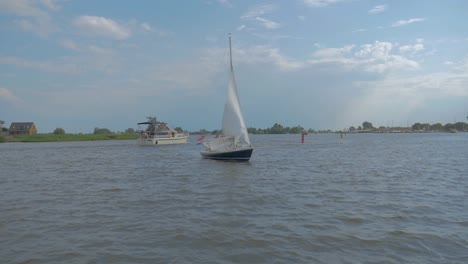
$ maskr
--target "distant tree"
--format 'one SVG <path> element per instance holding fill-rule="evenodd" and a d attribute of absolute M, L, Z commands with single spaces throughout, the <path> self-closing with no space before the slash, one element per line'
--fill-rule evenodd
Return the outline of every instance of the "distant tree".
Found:
<path fill-rule="evenodd" d="M 109 129 L 105 128 L 101 128 L 95 127 L 94 130 L 94 134 L 112 134 L 112 133 Z"/>
<path fill-rule="evenodd" d="M 455 129 L 458 131 L 463 131 L 464 129 L 465 123 L 463 122 L 458 122 L 454 124 Z"/>
<path fill-rule="evenodd" d="M 199 131 L 199 135 L 200 134 L 204 135 L 208 133 L 209 132 L 205 129 L 200 129 Z"/>
<path fill-rule="evenodd" d="M 126 135 L 127 134 L 131 134 L 135 133 L 135 130 L 133 128 L 129 128 L 125 130 Z"/>
<path fill-rule="evenodd" d="M 372 124 L 372 123 L 365 121 L 364 123 L 363 121 L 362 127 L 363 125 L 363 129 L 374 129 L 373 125 Z"/>
<path fill-rule="evenodd" d="M 247 128 L 248 133 L 255 134 L 256 134 L 258 133 L 258 129 L 252 127 L 248 127 L 250 128 Z"/>
<path fill-rule="evenodd" d="M 455 129 L 455 125 L 450 123 L 448 123 L 444 125 L 444 130 L 446 131 L 450 131 L 454 129 Z"/>
<path fill-rule="evenodd" d="M 212 133 L 210 134 L 214 135 L 221 134 L 222 131 L 220 130 L 216 130 L 216 129 L 210 132 Z"/>
<path fill-rule="evenodd" d="M 422 123 L 421 125 L 421 129 L 426 130 L 430 130 L 430 126 L 432 126 L 428 123 Z"/>
<path fill-rule="evenodd" d="M 147 122 L 152 123 L 147 127 L 146 131 L 153 132 L 156 128 L 155 124 L 158 122 L 157 119 L 157 117 L 153 117 L 149 116 L 151 117 L 145 117 L 147 118 Z"/>
<path fill-rule="evenodd" d="M 180 133 L 182 133 L 184 130 L 180 127 L 176 127 L 173 129 Z"/>
<path fill-rule="evenodd" d="M 4 132 L 7 132 L 8 130 L 8 128 L 4 127 L 3 126 L 1 130 Z"/>
<path fill-rule="evenodd" d="M 5 137 L 4 137 L 0 135 L 0 143 L 4 143 L 6 141 Z"/>
<path fill-rule="evenodd" d="M 430 130 L 437 131 L 442 131 L 444 130 L 444 126 L 440 123 L 435 123 L 437 124 L 434 124 L 430 126 Z"/>
<path fill-rule="evenodd" d="M 275 123 L 270 130 L 270 134 L 283 134 L 284 132 L 284 128 L 281 124 Z"/>
<path fill-rule="evenodd" d="M 157 117 L 153 116 L 154 117 L 150 116 L 148 117 L 146 117 L 148 122 L 155 123 L 157 122 Z"/>
<path fill-rule="evenodd" d="M 65 134 L 65 130 L 61 128 L 56 128 L 53 132 L 53 134 L 57 135 L 61 135 Z"/>
<path fill-rule="evenodd" d="M 357 129 L 353 126 L 351 126 L 350 128 L 349 126 L 349 131 L 353 132 L 354 131 Z"/>
<path fill-rule="evenodd" d="M 412 125 L 412 130 L 421 130 L 421 123 L 416 123 Z"/>
<path fill-rule="evenodd" d="M 358 130 L 362 130 L 362 127 L 360 126 L 358 126 Z"/>

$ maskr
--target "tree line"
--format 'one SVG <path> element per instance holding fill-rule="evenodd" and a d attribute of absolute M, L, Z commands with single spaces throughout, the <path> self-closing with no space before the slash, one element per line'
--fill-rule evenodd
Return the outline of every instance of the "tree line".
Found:
<path fill-rule="evenodd" d="M 438 123 L 434 124 L 417 122 L 410 127 L 387 127 L 381 126 L 375 128 L 371 122 L 365 121 L 361 125 L 356 127 L 352 126 L 348 128 L 348 132 L 357 132 L 361 131 L 376 132 L 383 132 L 394 129 L 417 132 L 468 132 L 468 123 L 463 122 L 449 123 L 444 124 Z M 308 133 L 329 133 L 338 132 L 340 131 L 306 129 L 300 125 L 291 127 L 276 123 L 272 127 L 266 128 L 258 128 L 250 127 L 247 129 L 249 134 L 300 134 L 305 132 Z M 122 132 L 114 132 L 106 128 L 95 127 L 93 132 L 90 134 L 100 135 L 113 134 L 117 133 L 132 134 L 139 132 L 132 128 L 129 128 Z M 199 131 L 189 132 L 192 134 L 221 134 L 222 130 L 217 130 L 209 131 L 205 129 L 200 129 Z M 62 135 L 67 134 L 63 128 L 57 128 L 51 133 L 57 135 Z M 181 132 L 186 131 L 180 127 L 176 127 L 174 130 Z M 8 128 L 2 128 L 2 132 L 7 132 Z M 0 142 L 5 140 L 0 136 Z"/>
<path fill-rule="evenodd" d="M 468 123 L 462 122 L 451 123 L 447 123 L 444 125 L 440 123 L 433 124 L 427 123 L 418 123 L 420 122 L 415 123 L 410 127 L 386 127 L 382 126 L 378 127 L 374 127 L 371 122 L 365 121 L 362 125 L 357 127 L 351 126 L 348 130 L 352 132 L 357 131 L 365 130 L 366 131 L 382 131 L 389 130 L 393 129 L 408 130 L 416 132 L 422 131 L 427 132 L 463 132 L 468 131 Z"/>

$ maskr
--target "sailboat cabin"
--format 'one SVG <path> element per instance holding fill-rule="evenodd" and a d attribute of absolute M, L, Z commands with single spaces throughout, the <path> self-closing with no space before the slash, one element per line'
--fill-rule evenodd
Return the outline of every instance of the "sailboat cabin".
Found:
<path fill-rule="evenodd" d="M 9 129 L 9 134 L 14 136 L 23 135 L 32 135 L 37 133 L 37 129 L 34 123 L 35 122 L 12 122 Z"/>

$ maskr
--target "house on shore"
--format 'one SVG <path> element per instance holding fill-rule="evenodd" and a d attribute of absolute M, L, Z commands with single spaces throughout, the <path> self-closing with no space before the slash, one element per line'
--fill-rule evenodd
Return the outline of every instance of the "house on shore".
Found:
<path fill-rule="evenodd" d="M 35 122 L 12 122 L 9 129 L 9 134 L 13 136 L 24 135 L 32 135 L 37 133 L 37 129 L 34 123 Z"/>

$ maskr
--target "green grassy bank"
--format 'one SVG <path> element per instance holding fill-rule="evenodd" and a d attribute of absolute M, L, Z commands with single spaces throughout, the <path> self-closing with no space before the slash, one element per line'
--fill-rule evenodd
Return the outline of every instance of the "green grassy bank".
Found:
<path fill-rule="evenodd" d="M 124 133 L 120 134 L 58 134 L 60 135 L 52 134 L 39 134 L 28 136 L 4 137 L 4 142 L 50 142 L 73 141 L 85 141 L 108 140 L 129 140 L 138 138 L 138 134 L 127 134 Z M 2 141 L 0 138 L 0 144 Z"/>

